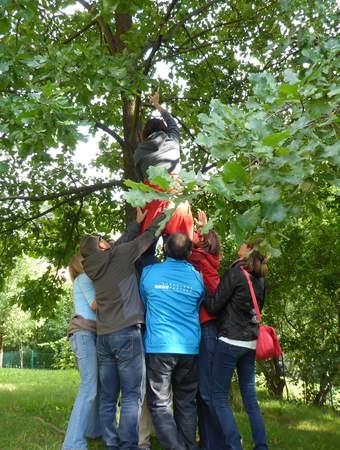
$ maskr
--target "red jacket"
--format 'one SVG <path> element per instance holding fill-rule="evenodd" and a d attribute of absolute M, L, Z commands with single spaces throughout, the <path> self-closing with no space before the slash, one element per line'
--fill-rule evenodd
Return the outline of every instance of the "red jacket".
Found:
<path fill-rule="evenodd" d="M 209 253 L 201 248 L 194 248 L 191 255 L 188 260 L 195 268 L 195 269 L 202 274 L 203 279 L 205 286 L 209 291 L 210 293 L 214 295 L 220 282 L 220 278 L 217 270 L 219 266 L 220 262 L 220 257 Z M 202 305 L 200 311 L 200 321 L 201 325 L 211 320 L 216 319 L 216 317 L 208 313 L 204 305 Z"/>

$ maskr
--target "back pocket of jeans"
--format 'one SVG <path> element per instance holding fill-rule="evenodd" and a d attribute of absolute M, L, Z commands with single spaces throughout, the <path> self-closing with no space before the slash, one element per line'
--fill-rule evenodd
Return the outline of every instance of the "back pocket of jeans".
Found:
<path fill-rule="evenodd" d="M 116 356 L 119 361 L 122 361 L 130 359 L 133 357 L 133 353 L 134 347 L 133 343 L 133 339 L 130 335 L 130 337 L 127 337 L 119 348 L 116 348 Z"/>

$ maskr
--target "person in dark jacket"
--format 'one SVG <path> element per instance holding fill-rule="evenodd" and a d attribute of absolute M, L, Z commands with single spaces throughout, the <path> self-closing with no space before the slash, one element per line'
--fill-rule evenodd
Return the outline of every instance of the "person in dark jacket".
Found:
<path fill-rule="evenodd" d="M 199 372 L 199 385 L 197 399 L 197 408 L 201 450 L 222 450 L 226 449 L 224 442 L 223 433 L 212 407 L 211 400 L 211 392 L 212 366 L 215 349 L 217 341 L 217 331 L 216 316 L 209 314 L 202 303 L 200 310 L 201 338 L 198 364 Z M 202 276 L 205 287 L 211 294 L 215 294 L 220 281 L 220 277 L 218 271 L 221 259 L 221 245 L 219 237 L 213 229 L 203 234 L 200 230 L 208 223 L 206 215 L 203 211 L 199 211 L 196 221 L 198 228 L 194 235 L 194 243 L 192 252 L 188 260 Z"/>
<path fill-rule="evenodd" d="M 149 167 L 154 166 L 165 168 L 170 175 L 177 177 L 181 169 L 180 158 L 180 136 L 178 127 L 175 121 L 168 111 L 163 108 L 160 103 L 160 94 L 159 87 L 155 94 L 150 97 L 150 102 L 161 115 L 163 119 L 155 118 L 151 118 L 147 120 L 142 133 L 142 141 L 138 146 L 134 154 L 134 161 L 137 174 L 141 181 L 157 190 L 162 191 L 159 186 L 150 184 L 148 180 L 148 172 Z M 184 233 L 191 241 L 193 238 L 193 219 L 189 202 L 185 201 L 179 205 L 164 229 L 164 234 L 169 235 L 178 232 Z M 145 206 L 146 216 L 141 226 L 141 232 L 148 228 L 154 219 L 167 207 L 169 202 L 166 200 L 153 200 Z M 156 246 L 156 242 L 143 256 L 140 263 L 140 271 L 144 267 L 158 262 L 155 254 Z"/>
<path fill-rule="evenodd" d="M 264 421 L 256 398 L 255 381 L 255 360 L 256 346 L 259 326 L 246 277 L 241 271 L 241 267 L 248 271 L 252 282 L 259 308 L 262 309 L 264 302 L 264 278 L 268 271 L 267 260 L 258 250 L 256 241 L 255 245 L 248 243 L 241 246 L 238 254 L 240 259 L 235 262 L 221 280 L 215 295 L 207 293 L 204 302 L 208 312 L 217 315 L 219 321 L 218 340 L 213 361 L 212 378 L 212 402 L 215 413 L 223 430 L 226 445 L 229 450 L 242 450 L 241 438 L 228 400 L 229 391 L 234 370 L 237 370 L 239 386 L 245 408 L 249 418 L 256 450 L 268 450 Z"/>
<path fill-rule="evenodd" d="M 160 104 L 160 94 L 159 87 L 155 94 L 150 97 L 151 104 L 158 110 L 163 119 L 153 118 L 148 119 L 143 129 L 142 136 L 143 140 L 138 146 L 134 154 L 134 160 L 137 174 L 142 182 L 148 179 L 147 170 L 150 166 L 164 167 L 169 174 L 178 175 L 181 169 L 180 158 L 180 136 L 178 127 L 175 121 L 168 111 L 163 108 Z"/>
<path fill-rule="evenodd" d="M 144 322 L 144 307 L 140 297 L 135 267 L 135 262 L 153 242 L 160 223 L 164 216 L 159 216 L 143 234 L 139 235 L 140 223 L 144 220 L 145 213 L 138 209 L 136 221 L 130 225 L 128 232 L 115 243 L 110 244 L 96 235 L 86 235 L 80 243 L 80 252 L 84 259 L 83 264 L 85 272 L 93 282 L 96 295 L 97 311 L 97 351 L 99 368 L 100 390 L 100 406 L 99 410 L 103 434 L 103 439 L 108 450 L 124 449 L 129 450 L 138 450 L 138 423 L 144 394 L 145 372 L 145 359 L 141 326 Z M 119 427 L 117 427 L 116 413 L 120 391 L 122 398 Z"/>

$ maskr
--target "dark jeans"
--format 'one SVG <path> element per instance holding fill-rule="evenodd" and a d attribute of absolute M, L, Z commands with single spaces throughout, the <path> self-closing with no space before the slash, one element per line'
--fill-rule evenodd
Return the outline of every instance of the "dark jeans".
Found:
<path fill-rule="evenodd" d="M 157 437 L 163 450 L 197 450 L 196 437 L 196 423 L 197 417 L 196 404 L 196 400 L 198 381 L 197 356 L 189 355 L 167 354 L 146 354 L 146 360 L 147 382 L 147 400 Z M 173 396 L 173 409 L 172 411 L 171 391 L 171 387 Z"/>
<path fill-rule="evenodd" d="M 201 331 L 201 338 L 199 360 L 199 386 L 197 400 L 197 407 L 201 446 L 201 450 L 226 450 L 226 446 L 223 433 L 216 415 L 212 406 L 211 396 L 213 359 L 217 342 L 217 334 L 216 321 L 212 320 L 203 325 Z"/>
<path fill-rule="evenodd" d="M 108 446 L 112 446 L 114 450 L 122 449 L 131 450 L 138 450 L 138 426 L 144 394 L 145 372 L 144 350 L 140 326 L 132 326 L 107 335 L 97 336 L 97 348 L 101 389 L 100 394 L 100 406 L 99 411 L 102 427 L 104 443 Z M 118 400 L 121 391 L 121 405 L 119 427 L 118 429 L 116 416 Z"/>
<path fill-rule="evenodd" d="M 220 340 L 218 341 L 215 352 L 213 367 L 213 390 L 212 397 L 213 405 L 225 437 L 228 450 L 242 450 L 241 439 L 233 414 L 228 401 L 228 397 L 233 373 L 236 367 L 238 378 L 239 386 L 243 401 L 244 406 L 248 415 L 252 431 L 253 440 L 255 445 L 254 450 L 268 450 L 264 421 L 256 398 L 255 375 L 255 351 L 247 348 L 231 345 Z"/>

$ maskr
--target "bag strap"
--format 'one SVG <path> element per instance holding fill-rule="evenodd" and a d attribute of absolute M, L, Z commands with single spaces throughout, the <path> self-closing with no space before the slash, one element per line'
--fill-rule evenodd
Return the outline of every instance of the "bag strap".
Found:
<path fill-rule="evenodd" d="M 261 323 L 261 315 L 256 298 L 256 296 L 254 290 L 253 285 L 250 278 L 248 271 L 247 271 L 242 267 L 241 266 L 241 270 L 245 276 L 247 280 L 249 288 L 253 303 L 259 323 Z"/>

